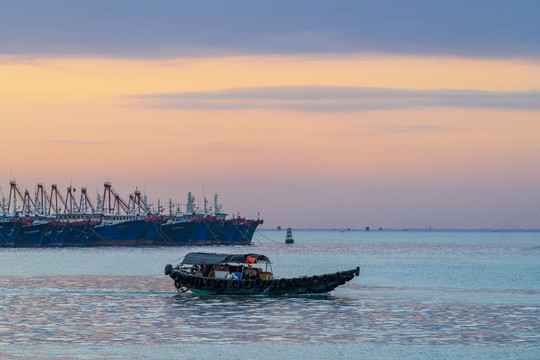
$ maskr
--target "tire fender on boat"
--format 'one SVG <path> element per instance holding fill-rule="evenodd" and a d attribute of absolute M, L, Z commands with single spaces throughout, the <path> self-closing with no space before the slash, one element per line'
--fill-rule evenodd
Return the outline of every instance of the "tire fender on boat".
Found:
<path fill-rule="evenodd" d="M 289 280 L 285 278 L 283 278 L 279 280 L 277 286 L 282 289 L 287 289 L 289 285 Z"/>
<path fill-rule="evenodd" d="M 236 290 L 240 288 L 242 285 L 241 281 L 239 280 L 233 280 L 231 284 L 231 287 Z"/>
<path fill-rule="evenodd" d="M 253 288 L 254 284 L 254 281 L 248 279 L 243 282 L 243 286 L 245 289 L 249 289 Z"/>
<path fill-rule="evenodd" d="M 203 277 L 199 276 L 196 276 L 193 285 L 199 288 L 203 288 L 205 286 L 205 282 Z"/>
<path fill-rule="evenodd" d="M 217 280 L 215 288 L 215 289 L 219 291 L 223 290 L 226 286 L 227 285 L 225 280 L 221 279 Z"/>
<path fill-rule="evenodd" d="M 276 284 L 276 281 L 272 279 L 271 279 L 264 281 L 266 282 L 266 286 L 267 288 L 271 288 L 271 289 L 275 288 Z"/>
<path fill-rule="evenodd" d="M 295 288 L 298 287 L 299 283 L 299 279 L 297 278 L 291 278 L 289 281 L 289 285 L 291 288 Z"/>
<path fill-rule="evenodd" d="M 184 281 L 186 285 L 192 285 L 194 280 L 194 277 L 193 277 L 189 275 L 185 276 L 185 277 Z"/>
<path fill-rule="evenodd" d="M 210 279 L 206 279 L 204 283 L 205 287 L 209 290 L 213 290 L 216 286 L 216 280 L 213 278 L 208 278 Z"/>
<path fill-rule="evenodd" d="M 260 288 L 262 288 L 264 285 L 264 280 L 260 278 L 258 278 L 254 280 L 255 287 Z"/>

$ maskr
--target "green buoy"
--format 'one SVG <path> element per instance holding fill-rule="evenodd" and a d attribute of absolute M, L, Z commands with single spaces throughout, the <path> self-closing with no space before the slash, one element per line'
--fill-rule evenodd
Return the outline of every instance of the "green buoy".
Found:
<path fill-rule="evenodd" d="M 287 228 L 287 230 L 285 242 L 287 244 L 294 244 L 294 240 L 292 236 L 292 230 L 291 228 Z"/>

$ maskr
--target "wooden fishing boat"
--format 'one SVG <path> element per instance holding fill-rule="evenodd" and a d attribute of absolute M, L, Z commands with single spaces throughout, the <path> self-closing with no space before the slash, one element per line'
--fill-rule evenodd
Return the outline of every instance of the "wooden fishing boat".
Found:
<path fill-rule="evenodd" d="M 174 266 L 168 263 L 165 267 L 164 273 L 173 279 L 177 291 L 191 291 L 197 294 L 232 295 L 286 295 L 309 294 L 323 294 L 329 292 L 351 280 L 360 273 L 360 268 L 321 275 L 306 276 L 287 278 L 278 278 L 273 275 L 270 259 L 264 255 L 256 254 L 226 254 L 193 252 L 187 254 L 179 264 Z"/>

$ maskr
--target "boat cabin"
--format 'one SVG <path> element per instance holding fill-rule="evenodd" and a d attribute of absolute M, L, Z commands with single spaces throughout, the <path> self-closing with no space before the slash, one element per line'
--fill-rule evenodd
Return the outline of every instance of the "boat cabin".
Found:
<path fill-rule="evenodd" d="M 200 276 L 214 278 L 252 280 L 259 278 L 264 280 L 273 279 L 273 274 L 270 260 L 266 256 L 257 254 L 231 254 L 203 253 L 198 252 L 194 253 L 188 253 L 184 258 L 181 264 L 182 267 L 191 266 L 189 271 Z"/>

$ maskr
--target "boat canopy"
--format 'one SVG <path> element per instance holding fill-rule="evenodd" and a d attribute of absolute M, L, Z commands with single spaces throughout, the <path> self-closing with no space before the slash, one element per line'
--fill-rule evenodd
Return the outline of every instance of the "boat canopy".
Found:
<path fill-rule="evenodd" d="M 266 256 L 258 254 L 225 254 L 213 253 L 191 252 L 186 255 L 182 261 L 182 265 L 208 265 L 230 263 L 243 263 L 247 261 L 246 259 L 250 256 L 258 261 L 260 260 L 265 261 L 269 260 Z"/>

